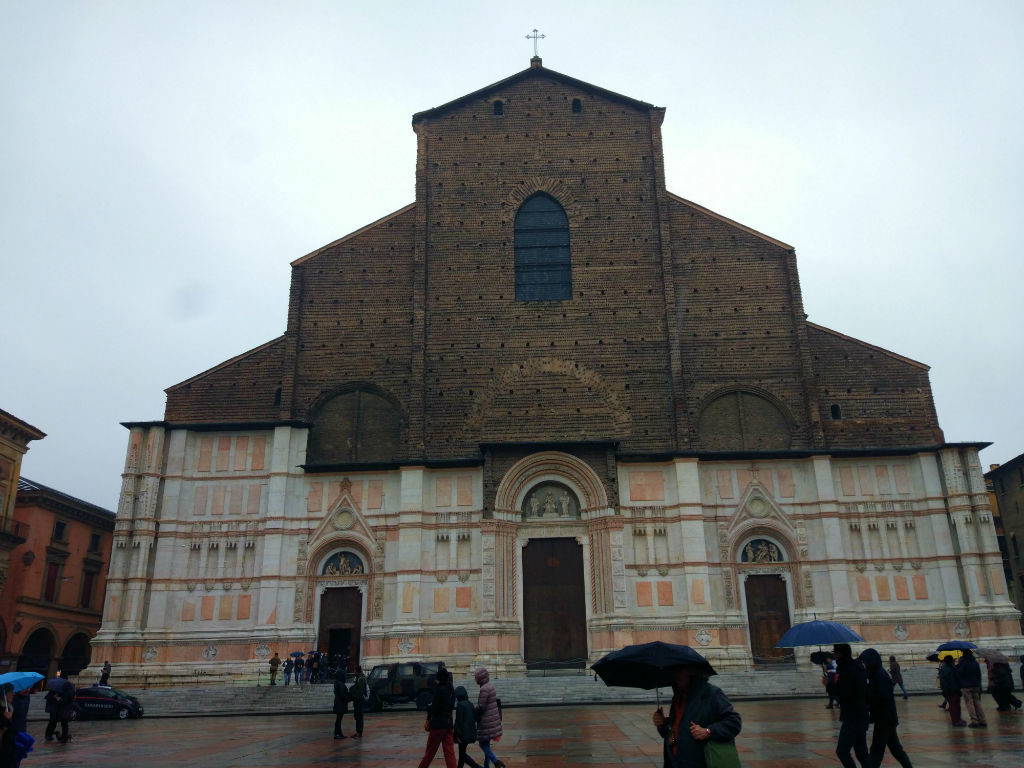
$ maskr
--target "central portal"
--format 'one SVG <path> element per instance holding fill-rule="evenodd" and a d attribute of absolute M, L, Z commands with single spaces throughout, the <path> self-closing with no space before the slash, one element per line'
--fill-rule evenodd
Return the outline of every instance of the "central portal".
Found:
<path fill-rule="evenodd" d="M 362 596 L 358 588 L 354 587 L 327 588 L 321 597 L 320 616 L 316 649 L 327 652 L 330 665 L 343 668 L 351 674 L 359 662 L 362 600 Z"/>
<path fill-rule="evenodd" d="M 789 610 L 785 583 L 779 575 L 751 575 L 746 578 L 745 589 L 752 655 L 755 665 L 769 665 L 784 662 L 793 662 L 795 657 L 792 649 L 782 649 L 774 647 L 790 627 Z"/>
<path fill-rule="evenodd" d="M 587 645 L 582 546 L 572 538 L 531 539 L 523 550 L 523 606 L 524 660 L 528 669 L 572 668 L 585 666 L 587 661 Z"/>

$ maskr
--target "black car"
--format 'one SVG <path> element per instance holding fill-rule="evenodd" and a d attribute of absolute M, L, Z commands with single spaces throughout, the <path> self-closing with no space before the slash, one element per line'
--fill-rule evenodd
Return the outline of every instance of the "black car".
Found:
<path fill-rule="evenodd" d="M 445 666 L 443 661 L 433 662 L 404 662 L 374 666 L 368 677 L 368 682 L 371 693 L 371 711 L 379 711 L 383 706 L 406 702 L 414 702 L 419 710 L 426 710 L 433 698 L 433 690 L 437 684 L 436 676 L 439 669 Z"/>
<path fill-rule="evenodd" d="M 73 718 L 77 720 L 86 719 L 118 718 L 123 720 L 130 718 L 142 718 L 144 710 L 138 699 L 111 686 L 99 685 L 94 685 L 77 689 L 73 705 Z"/>

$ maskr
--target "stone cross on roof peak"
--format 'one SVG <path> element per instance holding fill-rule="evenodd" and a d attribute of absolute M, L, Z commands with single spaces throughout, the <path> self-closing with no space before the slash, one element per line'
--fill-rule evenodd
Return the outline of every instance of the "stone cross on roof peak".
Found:
<path fill-rule="evenodd" d="M 547 38 L 545 34 L 540 34 L 536 28 L 534 28 L 531 34 L 527 35 L 525 39 L 532 39 L 534 47 L 534 55 L 531 59 L 531 66 L 536 67 L 541 65 L 541 59 L 538 50 L 538 40 Z"/>

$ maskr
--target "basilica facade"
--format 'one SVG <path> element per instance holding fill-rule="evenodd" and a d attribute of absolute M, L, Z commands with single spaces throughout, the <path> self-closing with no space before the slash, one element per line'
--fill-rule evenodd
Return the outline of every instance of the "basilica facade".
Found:
<path fill-rule="evenodd" d="M 789 625 L 816 617 L 847 622 L 879 649 L 909 656 L 955 636 L 995 643 L 1019 634 L 1018 613 L 1009 601 L 978 454 L 983 444 L 946 444 L 936 416 L 926 365 L 810 322 L 804 314 L 794 248 L 667 191 L 660 130 L 665 110 L 547 69 L 534 57 L 528 70 L 412 117 L 418 146 L 415 202 L 294 262 L 285 334 L 168 389 L 163 420 L 131 423 L 99 647 L 128 677 L 244 673 L 263 667 L 270 654 L 317 648 L 364 665 L 404 659 L 444 660 L 455 670 L 483 664 L 508 676 L 544 668 L 582 666 L 623 645 L 657 639 L 693 645 L 721 669 L 777 664 L 793 657 L 773 646 Z"/>

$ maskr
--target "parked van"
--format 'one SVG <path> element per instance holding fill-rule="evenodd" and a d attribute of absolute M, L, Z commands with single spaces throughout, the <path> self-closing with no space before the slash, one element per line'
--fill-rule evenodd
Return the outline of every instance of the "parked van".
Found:
<path fill-rule="evenodd" d="M 371 693 L 371 709 L 378 712 L 383 706 L 409 702 L 414 702 L 418 710 L 426 710 L 433 699 L 433 690 L 437 684 L 437 671 L 444 667 L 444 661 L 430 662 L 400 662 L 374 666 L 368 677 L 368 682 Z"/>

